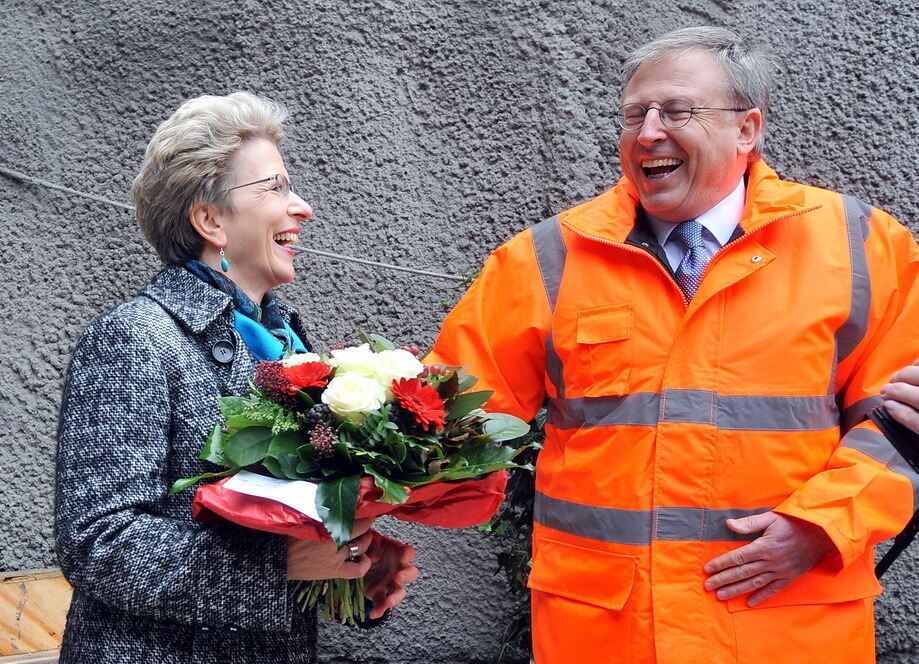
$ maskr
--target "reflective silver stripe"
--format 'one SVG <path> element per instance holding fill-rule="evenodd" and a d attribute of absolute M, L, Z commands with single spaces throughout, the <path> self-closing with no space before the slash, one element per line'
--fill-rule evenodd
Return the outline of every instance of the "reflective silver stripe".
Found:
<path fill-rule="evenodd" d="M 838 362 L 844 361 L 864 337 L 867 331 L 871 299 L 870 278 L 864 245 L 869 233 L 868 220 L 872 211 L 871 206 L 851 196 L 843 196 L 849 246 L 852 287 L 849 319 L 836 331 L 836 343 Z"/>
<path fill-rule="evenodd" d="M 551 328 L 545 342 L 545 353 L 546 373 L 552 383 L 556 388 L 557 394 L 559 398 L 565 397 L 565 386 L 563 376 L 563 364 L 555 348 L 554 342 L 553 332 Z"/>
<path fill-rule="evenodd" d="M 557 429 L 571 429 L 618 425 L 655 426 L 658 421 L 660 395 L 655 393 L 636 393 L 623 396 L 550 399 L 548 405 L 548 419 Z"/>
<path fill-rule="evenodd" d="M 659 507 L 653 510 L 629 510 L 585 505 L 556 498 L 537 492 L 535 499 L 534 520 L 544 526 L 574 535 L 605 542 L 635 545 L 647 545 L 654 541 L 749 541 L 757 538 L 759 534 L 741 535 L 729 530 L 724 522 L 729 518 L 740 518 L 769 511 L 769 507 L 746 509 L 739 508 L 711 509 L 695 507 Z"/>
<path fill-rule="evenodd" d="M 566 260 L 567 250 L 558 221 L 558 217 L 554 216 L 538 223 L 532 227 L 532 239 L 539 269 L 541 274 L 551 309 L 554 311 L 556 304 L 561 280 Z"/>
<path fill-rule="evenodd" d="M 775 431 L 812 431 L 829 429 L 839 425 L 839 415 L 835 399 L 830 395 L 807 396 L 723 395 L 712 391 L 668 389 L 662 393 L 635 393 L 623 396 L 549 399 L 549 420 L 557 429 L 569 429 L 619 425 L 652 426 L 662 422 L 705 424 L 728 430 Z"/>
<path fill-rule="evenodd" d="M 772 508 L 764 507 L 749 509 L 732 508 L 724 509 L 710 509 L 695 507 L 659 507 L 654 510 L 654 540 L 697 541 L 751 541 L 759 537 L 760 533 L 744 535 L 733 532 L 724 523 L 727 518 L 740 518 L 769 511 Z"/>
<path fill-rule="evenodd" d="M 557 215 L 537 223 L 532 229 L 532 240 L 537 261 L 551 310 L 555 310 L 561 281 L 567 255 L 567 249 L 561 231 Z M 559 397 L 563 397 L 566 392 L 563 377 L 563 364 L 554 346 L 552 329 L 550 329 L 545 342 L 546 374 L 553 384 Z"/>
<path fill-rule="evenodd" d="M 919 503 L 919 475 L 890 443 L 885 436 L 872 430 L 863 428 L 857 428 L 852 430 L 843 437 L 840 446 L 858 450 L 878 462 L 884 464 L 891 470 L 906 477 L 912 484 L 914 496 L 914 509 Z"/>
<path fill-rule="evenodd" d="M 534 520 L 544 526 L 575 535 L 600 541 L 639 545 L 650 544 L 652 527 L 651 512 L 642 510 L 629 510 L 599 507 L 570 502 L 537 492 L 534 505 Z"/>
<path fill-rule="evenodd" d="M 842 416 L 842 423 L 841 427 L 843 433 L 847 432 L 866 418 L 869 411 L 883 403 L 883 398 L 879 396 L 871 396 L 863 399 L 844 409 Z"/>
<path fill-rule="evenodd" d="M 720 429 L 771 431 L 812 431 L 830 429 L 839 425 L 839 413 L 835 398 L 827 395 L 811 396 L 720 395 L 718 399 L 718 418 L 716 424 Z"/>

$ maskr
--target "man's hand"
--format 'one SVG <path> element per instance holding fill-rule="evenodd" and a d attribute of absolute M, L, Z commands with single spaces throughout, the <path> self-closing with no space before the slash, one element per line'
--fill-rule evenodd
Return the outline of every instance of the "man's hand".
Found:
<path fill-rule="evenodd" d="M 884 405 L 892 417 L 915 432 L 919 433 L 919 394 L 919 359 L 914 364 L 904 368 L 894 374 L 891 378 L 891 382 L 881 388 L 880 393 L 884 400 Z"/>
<path fill-rule="evenodd" d="M 704 585 L 706 591 L 717 590 L 718 599 L 725 600 L 750 591 L 756 591 L 747 599 L 747 605 L 753 607 L 784 588 L 792 581 L 814 567 L 826 554 L 836 550 L 830 538 L 818 527 L 802 520 L 772 512 L 736 519 L 726 519 L 726 525 L 734 532 L 748 534 L 763 531 L 763 535 L 749 544 L 711 560 L 705 565 L 704 570 L 709 577 Z"/>
<path fill-rule="evenodd" d="M 371 531 L 373 538 L 366 555 L 372 561 L 372 565 L 365 577 L 365 594 L 373 603 L 373 607 L 367 615 L 371 618 L 379 618 L 389 609 L 394 607 L 403 601 L 407 595 L 405 585 L 416 580 L 419 573 L 417 567 L 411 564 L 417 554 L 413 547 L 381 535 L 375 531 Z"/>

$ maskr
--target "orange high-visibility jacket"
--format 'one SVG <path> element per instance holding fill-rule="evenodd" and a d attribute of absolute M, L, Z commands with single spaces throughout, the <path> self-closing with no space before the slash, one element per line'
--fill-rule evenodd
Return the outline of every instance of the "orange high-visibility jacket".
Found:
<path fill-rule="evenodd" d="M 881 589 L 873 573 L 873 545 L 899 532 L 912 514 L 919 479 L 865 416 L 893 372 L 919 357 L 919 251 L 909 231 L 888 215 L 848 196 L 784 181 L 760 160 L 748 168 L 746 206 L 736 236 L 708 263 L 695 297 L 687 305 L 653 236 L 636 222 L 637 194 L 627 179 L 602 195 L 520 233 L 492 254 L 477 280 L 446 319 L 430 360 L 464 366 L 495 394 L 488 407 L 530 419 L 548 396 L 547 437 L 537 465 L 532 592 L 534 648 L 538 664 L 618 663 L 715 664 L 863 664 L 874 661 L 873 598 Z M 703 563 L 751 540 L 727 530 L 724 520 L 771 510 L 811 522 L 824 530 L 839 550 L 758 607 L 748 609 L 745 596 L 722 602 L 704 588 Z"/>

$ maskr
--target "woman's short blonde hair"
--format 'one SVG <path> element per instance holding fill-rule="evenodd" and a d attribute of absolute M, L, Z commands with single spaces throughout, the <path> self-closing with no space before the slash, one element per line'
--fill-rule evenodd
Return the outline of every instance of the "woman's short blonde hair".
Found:
<path fill-rule="evenodd" d="M 201 255 L 203 241 L 190 222 L 189 213 L 197 203 L 213 204 L 225 211 L 233 211 L 226 189 L 233 184 L 232 160 L 236 152 L 246 141 L 256 138 L 264 138 L 278 144 L 284 139 L 282 125 L 288 114 L 278 104 L 245 92 L 238 92 L 225 96 L 202 96 L 188 100 L 158 127 L 147 147 L 143 162 L 131 188 L 139 227 L 165 264 L 182 264 Z"/>

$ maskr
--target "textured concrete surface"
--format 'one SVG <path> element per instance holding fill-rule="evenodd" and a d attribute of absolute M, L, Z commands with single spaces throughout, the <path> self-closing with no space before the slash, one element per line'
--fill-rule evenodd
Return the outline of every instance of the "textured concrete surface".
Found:
<path fill-rule="evenodd" d="M 917 229 L 919 202 L 915 117 L 919 10 L 914 0 L 679 1 L 563 0 L 384 0 L 235 2 L 5 0 L 0 7 L 0 165 L 123 202 L 152 129 L 188 96 L 246 89 L 277 99 L 293 111 L 286 151 L 289 169 L 317 214 L 304 236 L 318 248 L 453 273 L 475 270 L 492 247 L 534 221 L 597 194 L 619 177 L 612 111 L 618 102 L 617 65 L 629 49 L 668 29 L 695 24 L 725 24 L 770 42 L 782 61 L 768 143 L 768 159 L 786 177 L 851 193 L 890 211 Z M 53 436 L 62 370 L 77 334 L 92 316 L 138 290 L 158 264 L 127 211 L 0 176 L 0 321 L 0 418 L 7 430 L 0 458 L 0 571 L 53 565 L 50 525 Z M 492 655 L 504 594 L 488 541 L 472 532 L 439 532 L 394 524 L 388 531 L 418 545 L 423 578 L 412 589 L 412 601 L 371 637 L 330 627 L 325 633 L 324 662 L 484 662 Z M 448 302 L 461 292 L 453 283 L 321 259 L 303 258 L 298 283 L 284 288 L 285 296 L 307 313 L 313 339 L 320 344 L 353 340 L 356 329 L 379 331 L 404 342 L 430 343 Z M 878 601 L 880 660 L 889 664 L 919 661 L 918 548 L 889 572 L 886 594 Z"/>

